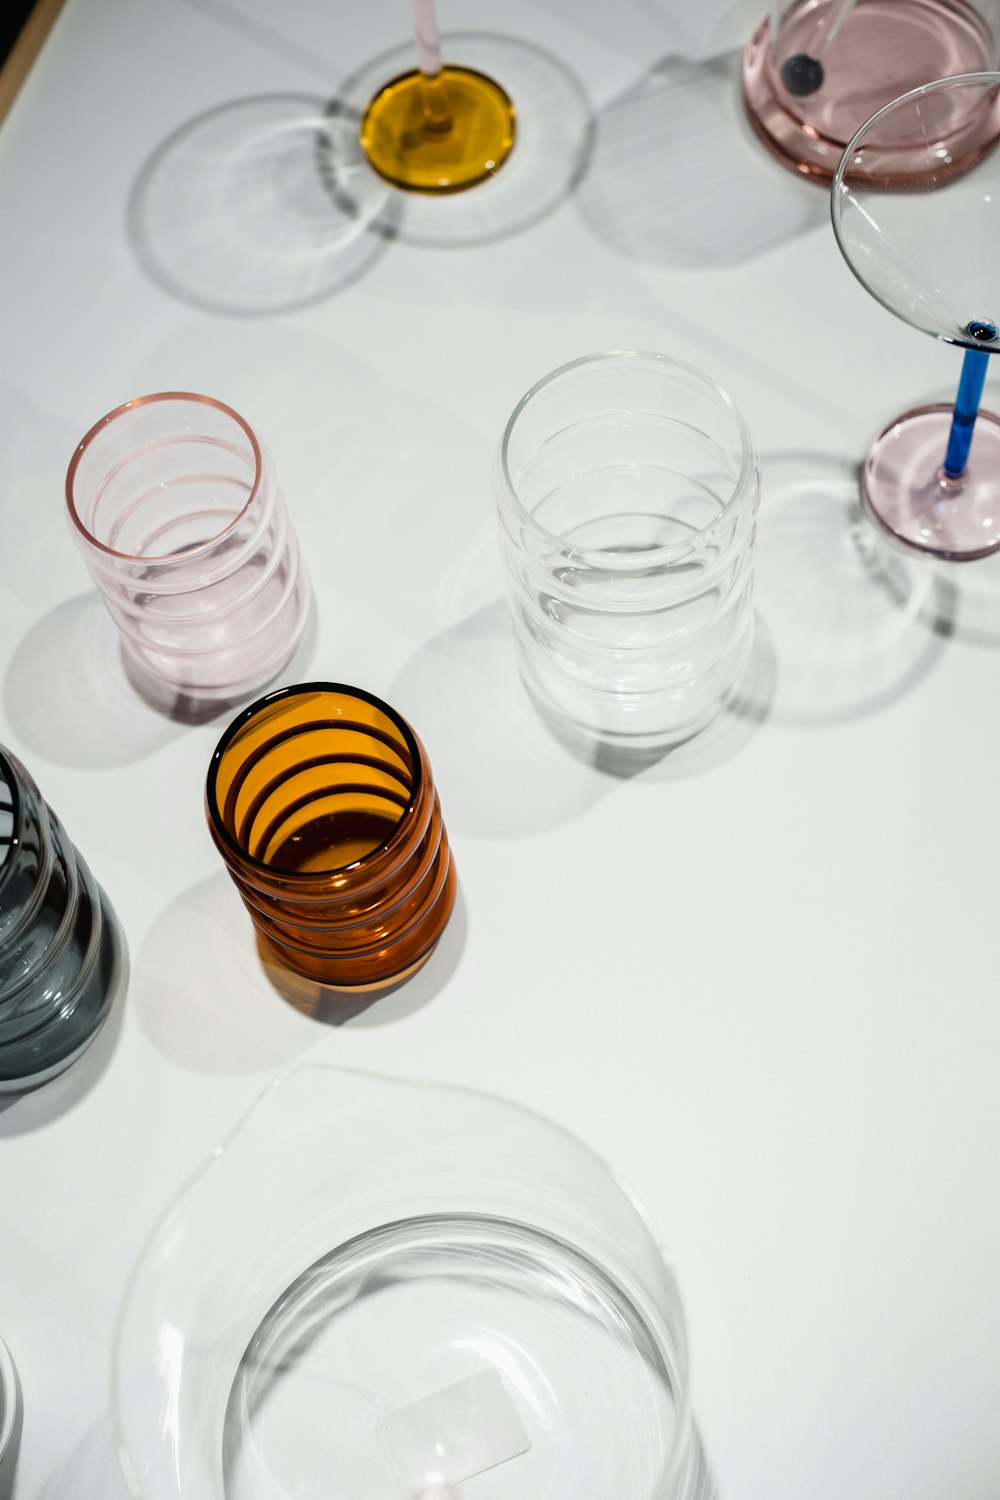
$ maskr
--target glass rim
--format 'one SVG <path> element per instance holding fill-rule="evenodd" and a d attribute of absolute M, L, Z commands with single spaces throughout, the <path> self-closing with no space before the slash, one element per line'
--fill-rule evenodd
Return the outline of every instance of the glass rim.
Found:
<path fill-rule="evenodd" d="M 228 726 L 212 754 L 206 781 L 206 803 L 213 831 L 224 846 L 242 862 L 271 879 L 303 888 L 325 878 L 353 873 L 369 865 L 392 849 L 405 822 L 411 814 L 423 784 L 420 750 L 415 734 L 402 716 L 376 695 L 350 685 L 325 681 L 312 681 L 276 689 L 264 695 L 243 709 Z M 386 715 L 401 732 L 412 758 L 412 787 L 407 801 L 387 838 L 373 849 L 348 864 L 310 871 L 280 870 L 242 849 L 222 820 L 217 793 L 217 781 L 222 759 L 238 733 L 261 712 L 282 700 L 320 693 L 345 695 L 368 703 Z"/>
<path fill-rule="evenodd" d="M 915 87 L 883 105 L 858 128 L 844 149 L 832 180 L 830 192 L 830 214 L 835 239 L 843 260 L 858 282 L 877 303 L 912 328 L 955 346 L 987 353 L 992 351 L 983 343 L 970 338 L 963 338 L 961 332 L 949 334 L 915 322 L 878 291 L 862 272 L 849 251 L 842 233 L 843 205 L 844 195 L 851 193 L 844 180 L 852 157 L 862 139 L 880 120 L 900 107 L 929 94 L 951 88 L 976 84 L 1000 88 L 1000 70 L 985 70 L 948 76 Z"/>
<path fill-rule="evenodd" d="M 4 1460 L 14 1435 L 20 1408 L 19 1388 L 16 1368 L 11 1354 L 6 1344 L 0 1338 L 0 1463 Z"/>
<path fill-rule="evenodd" d="M 248 423 L 235 409 L 213 397 L 189 391 L 173 390 L 158 392 L 135 398 L 116 407 L 93 424 L 76 447 L 68 467 L 65 484 L 66 500 L 71 522 L 88 544 L 109 557 L 128 562 L 158 565 L 167 565 L 196 555 L 214 547 L 237 527 L 247 514 L 260 492 L 263 470 L 263 456 L 259 442 Z M 242 430 L 250 444 L 254 462 L 254 475 L 246 502 L 236 516 L 204 542 L 169 553 L 146 554 L 122 552 L 99 540 L 84 523 L 77 508 L 74 489 L 77 470 L 85 454 L 100 435 L 115 421 L 137 408 L 161 402 L 189 402 L 211 407 L 231 418 Z"/>
<path fill-rule="evenodd" d="M 12 766 L 10 754 L 0 747 L 0 777 L 10 792 L 12 804 L 12 817 L 11 840 L 6 856 L 0 866 L 0 894 L 8 880 L 22 848 L 20 837 L 22 818 L 21 800 L 16 777 Z"/>
<path fill-rule="evenodd" d="M 148 1492 L 133 1465 L 125 1429 L 121 1361 L 130 1307 L 160 1237 L 180 1219 L 188 1202 L 229 1153 L 240 1147 L 246 1134 L 281 1096 L 283 1090 L 291 1091 L 304 1080 L 340 1075 L 399 1090 L 423 1090 L 487 1101 L 540 1124 L 552 1135 L 561 1137 L 603 1170 L 641 1223 L 675 1288 L 681 1287 L 675 1260 L 642 1197 L 604 1154 L 563 1124 L 532 1106 L 476 1085 L 419 1076 L 406 1077 L 352 1065 L 309 1059 L 292 1061 L 275 1074 L 220 1136 L 210 1154 L 206 1155 L 173 1192 L 148 1229 L 129 1266 L 115 1313 L 111 1342 L 111 1415 L 118 1456 L 134 1500 L 148 1500 Z M 685 1367 L 678 1372 L 677 1417 L 664 1466 L 657 1480 L 661 1486 L 673 1482 L 695 1433 L 692 1418 L 692 1379 L 688 1321 L 684 1304 L 679 1295 L 672 1309 L 678 1327 L 672 1329 Z"/>
<path fill-rule="evenodd" d="M 756 465 L 756 453 L 749 430 L 740 410 L 724 388 L 697 366 L 656 351 L 631 349 L 601 351 L 576 358 L 557 367 L 532 385 L 515 406 L 506 424 L 499 443 L 498 462 L 500 482 L 519 519 L 528 526 L 535 536 L 588 564 L 607 567 L 610 560 L 617 559 L 625 571 L 666 563 L 689 554 L 693 544 L 709 539 L 737 508 L 750 488 Z M 564 537 L 542 525 L 524 505 L 510 472 L 508 453 L 516 423 L 535 397 L 566 375 L 582 368 L 615 363 L 624 360 L 646 361 L 690 376 L 724 408 L 733 421 L 740 441 L 740 469 L 731 492 L 715 517 L 683 542 L 664 545 L 626 554 L 610 549 L 573 546 Z"/>

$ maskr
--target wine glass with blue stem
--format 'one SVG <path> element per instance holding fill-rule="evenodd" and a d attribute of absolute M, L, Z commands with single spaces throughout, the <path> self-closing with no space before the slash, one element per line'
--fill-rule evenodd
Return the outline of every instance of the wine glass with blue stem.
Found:
<path fill-rule="evenodd" d="M 861 491 L 866 511 L 885 533 L 910 551 L 953 562 L 980 559 L 1000 549 L 1000 416 L 979 408 L 990 357 L 1000 346 L 1000 72 L 983 72 L 940 79 L 912 90 L 879 110 L 856 134 L 843 154 L 832 187 L 832 218 L 837 241 L 852 272 L 875 299 L 912 326 L 965 351 L 955 402 L 920 405 L 893 419 L 875 439 L 862 466 Z M 918 163 L 912 171 L 871 171 L 871 161 L 901 153 Z"/>

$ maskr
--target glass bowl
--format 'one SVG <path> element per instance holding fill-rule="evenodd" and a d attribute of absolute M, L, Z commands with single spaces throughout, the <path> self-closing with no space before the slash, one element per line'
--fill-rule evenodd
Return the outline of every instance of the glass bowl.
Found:
<path fill-rule="evenodd" d="M 461 1500 L 685 1500 L 704 1493 L 705 1472 L 690 1417 L 687 1345 L 678 1286 L 643 1212 L 603 1162 L 572 1136 L 528 1111 L 484 1094 L 307 1065 L 280 1076 L 190 1183 L 156 1227 L 132 1275 L 119 1317 L 113 1369 L 113 1404 L 123 1462 L 133 1493 L 142 1500 L 396 1500 L 461 1485 Z"/>

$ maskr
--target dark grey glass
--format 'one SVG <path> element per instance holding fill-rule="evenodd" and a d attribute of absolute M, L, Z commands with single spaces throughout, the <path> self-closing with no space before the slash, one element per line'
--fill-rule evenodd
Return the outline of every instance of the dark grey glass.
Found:
<path fill-rule="evenodd" d="M 45 1081 L 70 1064 L 92 1040 L 109 1011 L 123 949 L 122 937 L 112 907 L 22 763 L 0 746 L 0 1092 L 15 1092 Z"/>

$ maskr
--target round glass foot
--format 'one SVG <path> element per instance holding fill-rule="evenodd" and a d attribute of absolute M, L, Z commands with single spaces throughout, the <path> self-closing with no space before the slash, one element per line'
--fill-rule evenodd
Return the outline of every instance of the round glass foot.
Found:
<path fill-rule="evenodd" d="M 823 43 L 843 9 L 843 0 L 798 0 L 783 16 L 775 49 L 768 18 L 761 22 L 744 51 L 742 70 L 743 96 L 750 122 L 766 146 L 782 163 L 804 174 L 831 181 L 844 149 L 861 125 L 883 105 L 929 80 L 993 67 L 993 39 L 981 16 L 962 0 L 870 0 L 855 7 L 825 51 Z M 905 180 L 908 186 L 932 170 L 939 175 L 943 161 L 968 166 L 997 133 L 995 111 L 970 95 L 941 104 L 942 117 L 934 120 L 934 137 L 948 152 L 930 159 L 923 136 L 903 133 L 894 141 L 886 135 L 868 153 L 858 175 Z M 822 49 L 822 63 L 813 55 Z"/>
<path fill-rule="evenodd" d="M 862 470 L 862 494 L 868 512 L 885 533 L 909 549 L 944 560 L 969 561 L 989 556 L 1000 548 L 1000 417 L 985 411 L 979 412 L 967 471 L 960 479 L 948 479 L 941 469 L 953 415 L 953 406 L 943 403 L 917 408 L 896 419 L 877 437 L 868 454 Z"/>
<path fill-rule="evenodd" d="M 475 69 L 447 66 L 433 78 L 415 70 L 392 80 L 372 99 L 362 119 L 360 131 L 361 145 L 372 167 L 383 178 L 401 189 L 428 194 L 455 193 L 476 185 L 493 176 L 504 163 L 514 143 L 516 114 L 512 101 L 500 86 Z"/>

